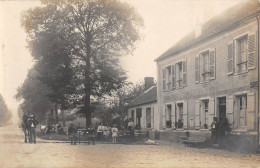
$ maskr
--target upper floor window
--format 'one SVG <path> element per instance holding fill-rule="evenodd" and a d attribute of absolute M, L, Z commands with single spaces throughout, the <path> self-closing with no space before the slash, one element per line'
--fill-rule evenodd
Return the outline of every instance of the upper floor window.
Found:
<path fill-rule="evenodd" d="M 239 74 L 255 68 L 256 61 L 255 61 L 256 41 L 256 37 L 255 33 L 251 33 L 253 34 L 247 34 L 235 39 L 229 43 L 228 44 L 227 49 L 228 47 L 227 53 L 228 57 L 227 66 L 228 75 L 233 74 L 234 72 L 237 74 Z"/>
<path fill-rule="evenodd" d="M 187 72 L 186 59 L 185 61 L 181 61 L 170 66 L 167 66 L 167 67 L 163 69 L 163 90 L 172 90 L 178 88 L 176 89 L 182 88 L 187 85 Z"/>
<path fill-rule="evenodd" d="M 237 71 L 238 73 L 245 72 L 247 69 L 247 36 L 245 36 L 237 40 Z"/>
<path fill-rule="evenodd" d="M 195 82 L 197 83 L 202 82 L 207 82 L 211 79 L 215 79 L 215 49 L 211 50 L 207 50 L 199 54 L 199 56 L 195 57 Z"/>

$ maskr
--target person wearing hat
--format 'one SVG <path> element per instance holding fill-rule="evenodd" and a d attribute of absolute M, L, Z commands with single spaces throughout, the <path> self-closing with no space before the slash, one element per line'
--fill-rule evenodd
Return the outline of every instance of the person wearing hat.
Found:
<path fill-rule="evenodd" d="M 217 137 L 219 125 L 217 117 L 213 117 L 213 122 L 211 124 L 211 138 L 213 142 L 216 142 L 217 140 L 218 135 Z"/>
<path fill-rule="evenodd" d="M 77 130 L 76 126 L 72 123 L 71 123 L 68 129 L 68 133 L 71 143 L 71 145 L 76 145 L 77 139 Z"/>
<path fill-rule="evenodd" d="M 30 134 L 29 141 L 31 144 L 32 142 L 36 143 L 36 128 L 39 123 L 34 117 L 33 115 L 30 115 L 28 121 L 27 121 L 29 129 Z"/>

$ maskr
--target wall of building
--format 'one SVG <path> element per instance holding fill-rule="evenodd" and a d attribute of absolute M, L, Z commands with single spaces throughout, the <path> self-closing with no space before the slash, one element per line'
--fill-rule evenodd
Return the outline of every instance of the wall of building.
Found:
<path fill-rule="evenodd" d="M 152 102 L 154 103 L 149 103 L 142 105 L 131 107 L 128 108 L 128 119 L 132 119 L 132 110 L 134 113 L 134 117 L 133 121 L 136 126 L 137 124 L 137 109 L 142 109 L 142 115 L 140 119 L 141 122 L 140 123 L 141 128 L 145 129 L 147 128 L 146 119 L 146 109 L 149 108 L 151 109 L 151 128 L 148 129 L 152 129 L 159 130 L 159 126 L 160 114 L 158 110 L 158 107 L 156 102 Z"/>
<path fill-rule="evenodd" d="M 164 129 L 166 127 L 165 118 L 166 104 L 172 104 L 172 106 L 179 102 L 187 104 L 187 115 L 185 121 L 187 124 L 186 129 L 199 129 L 196 125 L 196 119 L 195 110 L 197 106 L 201 106 L 200 102 L 205 99 L 209 100 L 209 113 L 213 113 L 210 116 L 212 122 L 213 115 L 218 117 L 218 97 L 226 97 L 226 109 L 227 117 L 229 120 L 230 127 L 234 129 L 235 124 L 231 119 L 235 121 L 234 117 L 236 117 L 237 110 L 234 104 L 232 110 L 231 105 L 236 103 L 237 96 L 243 94 L 247 95 L 248 103 L 248 112 L 250 111 L 248 122 L 251 122 L 251 126 L 255 130 L 256 114 L 257 88 L 253 86 L 253 82 L 257 82 L 257 52 L 255 55 L 255 68 L 252 69 L 242 74 L 235 73 L 231 75 L 228 75 L 227 65 L 228 55 L 228 43 L 234 41 L 238 38 L 246 34 L 256 34 L 257 30 L 257 23 L 254 18 L 230 30 L 222 33 L 215 37 L 204 42 L 199 45 L 168 58 L 157 62 L 158 89 L 157 93 L 158 107 L 160 114 L 160 129 Z M 181 60 L 186 60 L 187 70 L 187 85 L 181 89 L 176 89 L 167 91 L 163 91 L 163 70 L 164 68 L 174 64 Z M 215 79 L 209 81 L 204 83 L 195 83 L 195 57 L 206 50 L 215 50 Z M 199 102 L 199 105 L 195 104 Z M 257 51 L 257 48 L 254 49 Z"/>

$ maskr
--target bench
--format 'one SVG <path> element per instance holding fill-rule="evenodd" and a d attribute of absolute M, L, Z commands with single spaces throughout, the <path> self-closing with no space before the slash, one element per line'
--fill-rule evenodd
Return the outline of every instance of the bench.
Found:
<path fill-rule="evenodd" d="M 210 133 L 190 133 L 188 138 L 187 136 L 187 140 L 186 138 L 184 139 L 182 139 L 182 141 L 185 145 L 186 146 L 193 145 L 191 146 L 198 145 L 203 145 L 201 144 L 205 145 L 210 142 L 211 142 L 210 139 L 211 141 L 211 137 Z"/>

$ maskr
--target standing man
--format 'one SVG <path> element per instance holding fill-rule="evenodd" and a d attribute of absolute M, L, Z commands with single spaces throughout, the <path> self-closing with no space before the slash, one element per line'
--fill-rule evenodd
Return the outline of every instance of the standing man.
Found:
<path fill-rule="evenodd" d="M 36 128 L 39 123 L 34 117 L 35 116 L 31 115 L 30 116 L 27 122 L 28 124 L 30 135 L 29 142 L 32 143 L 32 142 L 36 143 Z"/>
<path fill-rule="evenodd" d="M 217 141 L 219 125 L 217 118 L 218 117 L 213 117 L 213 122 L 211 124 L 211 138 L 214 144 L 216 141 Z"/>
<path fill-rule="evenodd" d="M 69 128 L 68 129 L 68 133 L 71 143 L 71 145 L 76 145 L 77 139 L 77 130 L 76 126 L 73 125 L 75 124 L 70 124 Z"/>
<path fill-rule="evenodd" d="M 25 138 L 25 143 L 27 143 L 27 136 L 29 139 L 29 134 L 28 123 L 27 123 L 29 116 L 28 117 L 29 114 L 28 113 L 24 113 L 23 116 L 22 127 L 24 132 Z"/>

